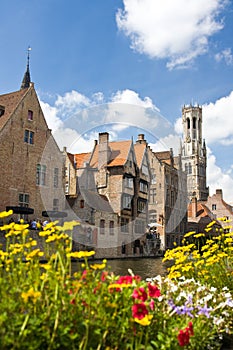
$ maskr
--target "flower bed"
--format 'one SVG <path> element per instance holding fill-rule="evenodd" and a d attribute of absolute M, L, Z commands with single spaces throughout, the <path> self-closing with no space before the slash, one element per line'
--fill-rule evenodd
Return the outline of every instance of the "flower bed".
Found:
<path fill-rule="evenodd" d="M 220 349 L 223 335 L 232 333 L 233 298 L 232 298 L 232 236 L 221 233 L 214 242 L 218 242 L 218 248 L 212 249 L 214 243 L 200 251 L 191 242 L 166 253 L 165 260 L 173 259 L 174 263 L 169 272 L 168 277 L 157 276 L 145 281 L 131 272 L 126 276 L 115 276 L 106 266 L 105 260 L 100 264 L 87 260 L 94 252 L 72 252 L 72 230 L 75 223 L 70 222 L 60 226 L 55 223 L 48 224 L 43 231 L 38 233 L 44 240 L 43 250 L 38 248 L 36 240 L 32 239 L 27 225 L 11 223 L 0 227 L 6 238 L 6 249 L 0 251 L 0 292 L 1 302 L 0 325 L 0 339 L 1 349 L 110 349 L 148 349 L 170 349 Z M 211 251 L 218 255 L 219 259 L 214 266 L 208 265 L 203 252 Z M 80 270 L 71 275 L 71 262 L 73 258 L 82 260 Z M 0 217 L 5 218 L 12 212 L 2 212 Z M 43 264 L 40 259 L 47 259 Z"/>

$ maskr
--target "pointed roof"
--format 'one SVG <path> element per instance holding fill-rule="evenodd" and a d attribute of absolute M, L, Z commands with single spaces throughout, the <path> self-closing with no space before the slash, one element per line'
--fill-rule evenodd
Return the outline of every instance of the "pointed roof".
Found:
<path fill-rule="evenodd" d="M 12 114 L 15 110 L 20 102 L 26 94 L 29 91 L 24 89 L 18 91 L 2 95 L 0 95 L 0 104 L 3 108 L 4 106 L 4 113 L 1 115 L 0 120 L 0 130 L 1 130 L 10 118 Z"/>
<path fill-rule="evenodd" d="M 30 76 L 29 63 L 29 53 L 31 49 L 32 48 L 28 47 L 27 62 L 27 66 L 26 71 L 23 78 L 21 86 L 21 90 L 24 89 L 29 88 L 30 86 L 31 80 Z"/>
<path fill-rule="evenodd" d="M 134 146 L 135 152 L 137 164 L 139 168 L 141 168 L 144 155 L 145 154 L 145 150 L 147 146 L 145 143 L 138 143 L 134 144 Z"/>

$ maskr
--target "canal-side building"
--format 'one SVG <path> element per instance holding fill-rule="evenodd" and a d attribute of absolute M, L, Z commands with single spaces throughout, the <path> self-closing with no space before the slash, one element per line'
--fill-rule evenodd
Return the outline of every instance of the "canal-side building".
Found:
<path fill-rule="evenodd" d="M 149 196 L 150 174 L 149 163 L 146 144 L 140 143 L 134 145 L 132 140 L 120 141 L 109 141 L 109 135 L 107 132 L 99 133 L 99 140 L 95 142 L 92 152 L 72 155 L 66 152 L 65 176 L 65 185 L 67 201 L 67 205 L 75 212 L 82 222 L 82 226 L 91 232 L 92 241 L 86 242 L 98 249 L 99 254 L 103 256 L 105 251 L 107 256 L 121 256 L 137 254 L 138 255 L 142 254 L 142 239 L 145 238 L 145 234 L 148 221 L 148 202 Z"/>
<path fill-rule="evenodd" d="M 214 193 L 211 197 L 210 195 L 205 202 L 203 202 L 208 209 L 212 213 L 215 220 L 220 219 L 219 221 L 225 233 L 233 230 L 228 226 L 232 226 L 233 220 L 233 206 L 227 203 L 226 202 L 223 197 L 223 193 L 222 189 L 217 189 L 215 195 Z"/>
<path fill-rule="evenodd" d="M 151 176 L 149 210 L 149 224 L 155 223 L 156 232 L 158 233 L 161 240 L 161 249 L 164 250 L 174 247 L 174 242 L 179 245 L 182 241 L 184 233 L 186 232 L 187 216 L 187 175 L 182 171 L 181 160 L 181 156 L 174 157 L 172 149 L 168 151 L 158 152 L 153 152 L 150 148 L 149 155 L 151 174 Z"/>
<path fill-rule="evenodd" d="M 206 202 L 203 202 L 197 201 L 197 198 L 193 197 L 191 202 L 189 203 L 188 208 L 188 215 L 187 232 L 189 232 L 204 233 L 206 237 L 218 234 L 221 227 L 220 221 L 216 220 L 216 214 L 215 216 L 211 210 L 209 210 L 209 209 Z M 211 227 L 211 231 L 206 231 L 206 226 L 214 221 L 214 223 Z"/>
<path fill-rule="evenodd" d="M 181 159 L 177 160 L 173 155 L 172 150 L 165 152 L 153 152 L 149 146 L 143 134 L 139 134 L 135 143 L 131 140 L 109 142 L 109 134 L 105 132 L 99 134 L 99 140 L 94 142 L 93 152 L 77 154 L 71 154 L 64 150 L 65 160 L 65 189 L 67 201 L 67 207 L 76 213 L 82 224 L 83 236 L 78 238 L 81 244 L 93 246 L 100 256 L 155 255 L 160 253 L 166 249 L 173 247 L 174 241 L 179 245 L 186 230 L 187 208 L 186 174 L 181 170 Z"/>
<path fill-rule="evenodd" d="M 20 89 L 16 91 L 0 95 L 0 141 L 1 145 L 0 152 L 0 210 L 3 211 L 13 207 L 15 212 L 14 219 L 17 220 L 21 217 L 27 220 L 34 219 L 42 219 L 42 212 L 46 210 L 61 210 L 64 203 L 61 193 L 63 186 L 61 172 L 62 168 L 61 153 L 55 141 L 52 136 L 45 119 L 34 85 L 31 81 L 29 67 L 29 58 L 28 56 L 27 68 L 22 81 Z"/>

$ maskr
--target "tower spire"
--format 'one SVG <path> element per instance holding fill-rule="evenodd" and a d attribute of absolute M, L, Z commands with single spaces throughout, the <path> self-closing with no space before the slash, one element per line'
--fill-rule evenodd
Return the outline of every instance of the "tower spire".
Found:
<path fill-rule="evenodd" d="M 30 75 L 29 64 L 30 58 L 30 54 L 31 48 L 32 47 L 28 46 L 27 53 L 27 66 L 26 71 L 23 78 L 21 86 L 21 90 L 24 89 L 29 88 L 31 80 Z"/>

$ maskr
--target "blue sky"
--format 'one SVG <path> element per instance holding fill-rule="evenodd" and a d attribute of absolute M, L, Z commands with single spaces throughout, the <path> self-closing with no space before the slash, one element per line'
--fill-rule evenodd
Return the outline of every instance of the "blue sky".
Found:
<path fill-rule="evenodd" d="M 182 105 L 191 103 L 203 105 L 203 136 L 206 140 L 208 151 L 208 182 L 211 194 L 218 188 L 223 188 L 224 198 L 233 204 L 233 162 L 232 157 L 233 141 L 233 3 L 229 0 L 127 0 L 106 0 L 96 1 L 72 0 L 68 1 L 54 0 L 1 0 L 1 54 L 0 94 L 19 90 L 26 65 L 27 46 L 31 45 L 30 60 L 31 79 L 34 83 L 42 105 L 48 125 L 52 128 L 60 146 L 72 146 L 78 138 L 80 142 L 78 151 L 82 152 L 91 147 L 99 130 L 108 129 L 112 138 L 137 138 L 137 133 L 144 130 L 147 139 L 159 150 L 158 139 L 162 137 L 165 148 L 176 147 L 171 129 L 180 134 L 180 120 Z M 162 130 L 168 121 L 170 125 L 168 133 L 164 135 Z"/>

